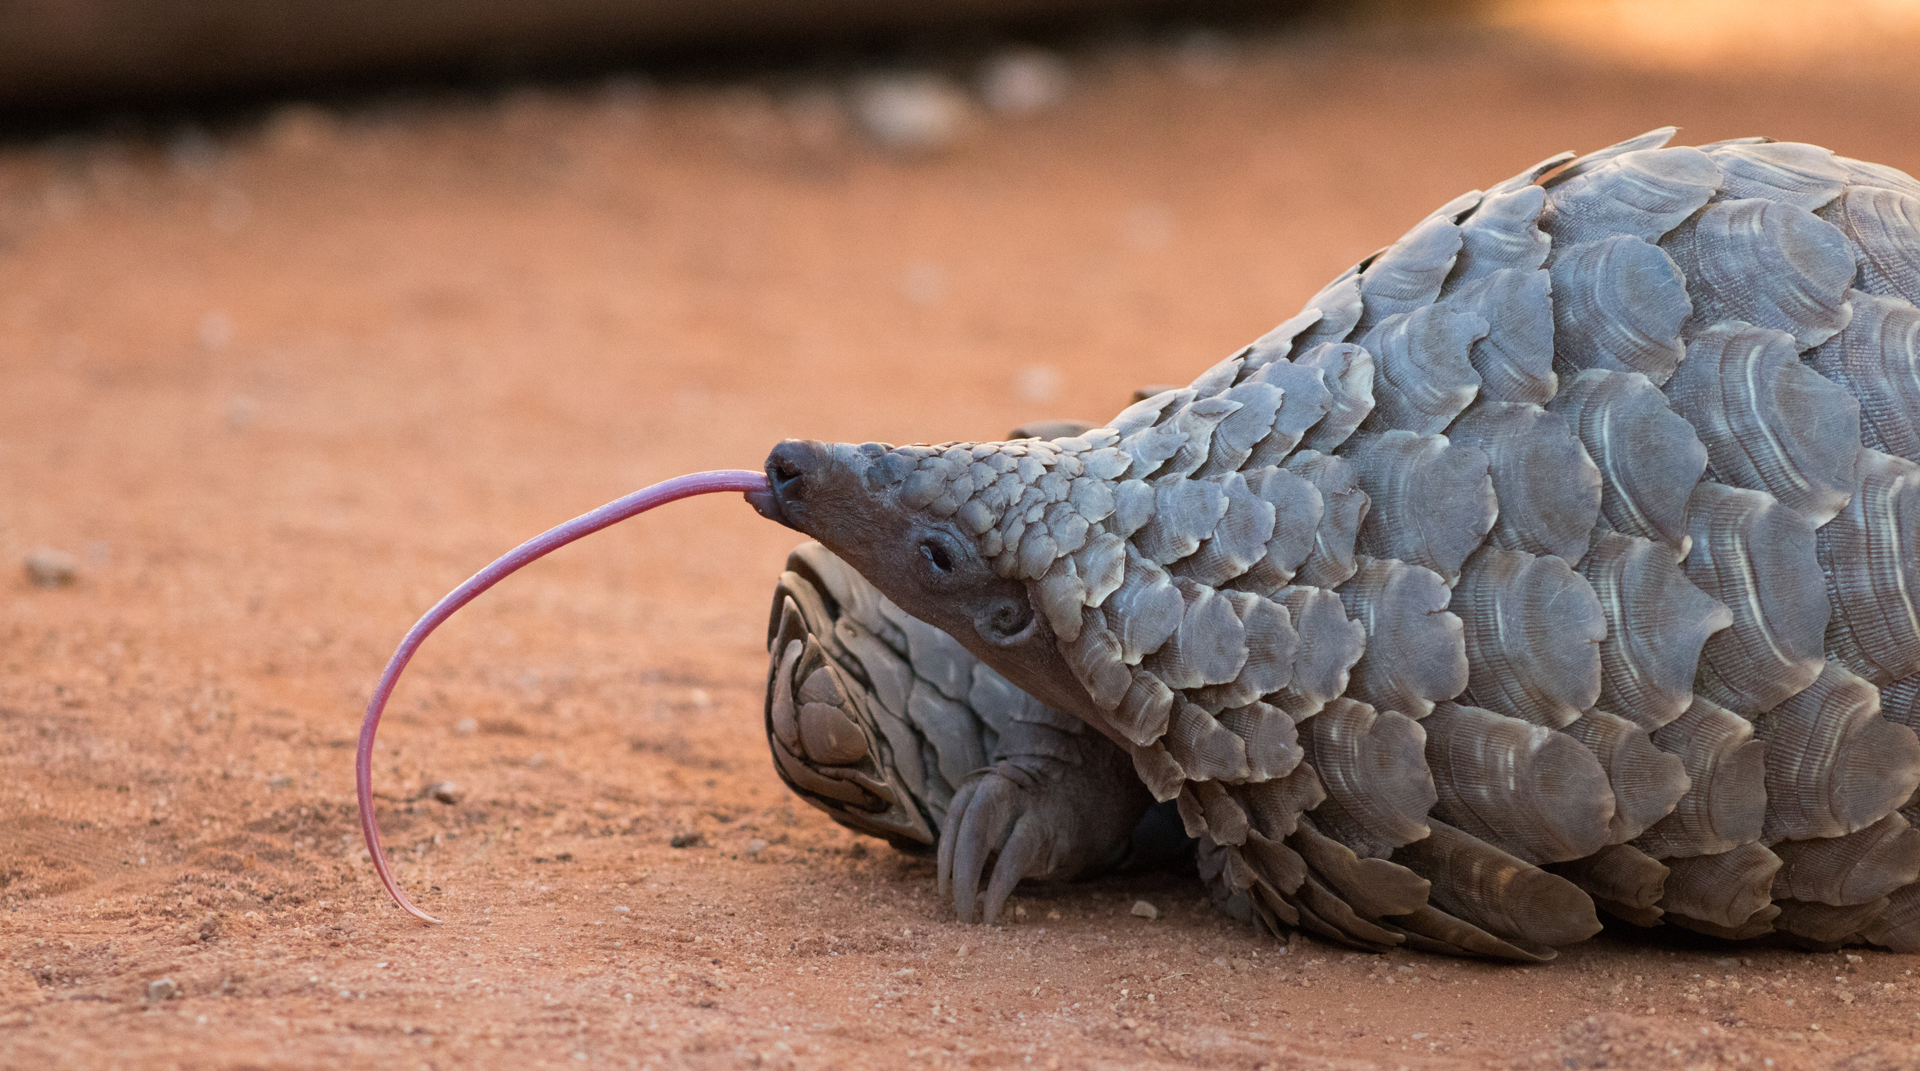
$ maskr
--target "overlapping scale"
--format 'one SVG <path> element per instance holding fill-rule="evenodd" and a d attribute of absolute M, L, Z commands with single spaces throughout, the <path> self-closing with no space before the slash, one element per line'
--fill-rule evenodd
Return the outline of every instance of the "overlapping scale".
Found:
<path fill-rule="evenodd" d="M 1203 708 L 1184 700 L 1176 700 L 1166 733 L 1157 743 L 1179 764 L 1185 779 L 1194 782 L 1209 782 L 1217 780 L 1243 780 L 1251 775 L 1245 741 L 1224 726 Z"/>
<path fill-rule="evenodd" d="M 1375 361 L 1366 349 L 1350 344 L 1322 344 L 1307 350 L 1294 360 L 1301 367 L 1319 372 L 1331 396 L 1331 409 L 1302 436 L 1300 446 L 1322 452 L 1332 452 L 1346 441 L 1374 408 Z"/>
<path fill-rule="evenodd" d="M 1670 544 L 1684 555 L 1690 547 L 1688 524 L 1689 498 L 1706 467 L 1707 453 L 1691 424 L 1668 408 L 1665 396 L 1645 375 L 1596 370 L 1582 373 L 1566 382 L 1548 409 L 1563 416 L 1601 473 L 1601 516 L 1605 526 L 1620 532 Z"/>
<path fill-rule="evenodd" d="M 1431 882 L 1430 902 L 1438 909 L 1540 958 L 1550 958 L 1552 946 L 1574 943 L 1598 933 L 1601 927 L 1590 898 L 1570 881 L 1540 869 L 1437 819 L 1429 836 L 1395 851 L 1392 860 Z"/>
<path fill-rule="evenodd" d="M 1834 905 L 1857 905 L 1872 902 L 1920 879 L 1920 830 L 1914 830 L 1903 816 L 1895 812 L 1853 833 L 1831 838 L 1783 842 L 1773 849 L 1783 862 L 1772 886 L 1774 898 L 1821 902 Z"/>
<path fill-rule="evenodd" d="M 1681 757 L 1658 749 L 1645 729 L 1605 710 L 1591 710 L 1563 730 L 1593 752 L 1607 776 L 1616 803 L 1609 825 L 1609 843 L 1619 845 L 1641 835 L 1647 828 L 1668 815 L 1691 786 Z"/>
<path fill-rule="evenodd" d="M 1429 903 L 1418 911 L 1394 918 L 1394 926 L 1405 936 L 1407 948 L 1431 954 L 1485 957 L 1531 963 L 1549 962 L 1557 957 L 1557 951 L 1549 947 L 1529 943 L 1526 947 L 1501 939 L 1434 906 L 1430 894 Z"/>
<path fill-rule="evenodd" d="M 1804 143 L 1782 142 L 1745 143 L 1733 142 L 1701 147 L 1723 173 L 1723 182 L 1716 200 L 1759 198 L 1788 204 L 1809 211 L 1817 210 L 1837 198 L 1848 184 L 1848 170 L 1828 149 Z"/>
<path fill-rule="evenodd" d="M 1216 716 L 1218 724 L 1239 739 L 1246 769 L 1239 775 L 1246 779 L 1264 781 L 1287 776 L 1304 757 L 1294 719 L 1285 711 L 1266 703 L 1258 701 L 1223 710 Z"/>
<path fill-rule="evenodd" d="M 1382 709 L 1396 710 L 1415 718 L 1425 717 L 1435 702 L 1453 698 L 1467 686 L 1469 669 L 1462 622 L 1447 609 L 1452 596 L 1436 572 L 1397 560 L 1370 558 L 1337 590 L 1348 616 L 1366 632 L 1366 648 L 1352 670 L 1347 693 Z"/>
<path fill-rule="evenodd" d="M 1329 701 L 1348 692 L 1352 671 L 1367 647 L 1367 634 L 1362 623 L 1348 618 L 1339 596 L 1323 588 L 1300 585 L 1283 589 L 1273 597 L 1289 611 L 1298 639 L 1291 678 L 1287 686 L 1265 699 L 1295 720 L 1303 720 L 1323 709 Z"/>
<path fill-rule="evenodd" d="M 1887 948 L 1895 952 L 1908 953 L 1920 951 L 1920 883 L 1906 885 L 1890 895 L 1888 906 L 1863 926 L 1858 934 L 1861 939 Z"/>
<path fill-rule="evenodd" d="M 1850 187 L 1887 190 L 1915 197 L 1920 197 L 1920 182 L 1904 172 L 1890 166 L 1846 158 L 1837 158 L 1848 173 Z"/>
<path fill-rule="evenodd" d="M 1360 856 L 1345 844 L 1324 834 L 1310 818 L 1303 820 L 1288 842 L 1316 875 L 1323 875 L 1329 888 L 1350 906 L 1356 917 L 1372 922 L 1413 912 L 1425 906 L 1431 883 L 1408 870 L 1383 858 Z"/>
<path fill-rule="evenodd" d="M 1329 832 L 1364 856 L 1383 857 L 1396 848 L 1427 836 L 1427 815 L 1435 800 L 1435 789 L 1424 754 L 1429 739 L 1419 723 L 1397 712 L 1377 709 L 1351 699 L 1337 699 L 1301 727 L 1308 759 L 1324 784 L 1328 800 L 1314 811 L 1329 828 Z"/>
<path fill-rule="evenodd" d="M 1360 320 L 1363 309 L 1357 268 L 1348 271 L 1325 286 L 1307 302 L 1305 308 L 1319 313 L 1318 319 L 1293 338 L 1293 349 L 1296 354 L 1309 352 L 1319 344 L 1344 342 Z"/>
<path fill-rule="evenodd" d="M 1543 162 L 1525 181 L 1549 189 L 1590 173 L 1626 154 L 1659 149 L 1666 145 L 1679 130 L 1674 126 L 1663 126 L 1618 143 L 1582 154 L 1564 152 Z"/>
<path fill-rule="evenodd" d="M 1870 448 L 1920 463 L 1920 311 L 1904 299 L 1874 295 L 1857 290 L 1849 292 L 1853 315 L 1846 328 L 1807 354 L 1813 369 L 1840 385 L 1859 402 L 1861 440 Z"/>
<path fill-rule="evenodd" d="M 1599 645 L 1607 633 L 1604 612 L 1590 585 L 1562 559 L 1488 546 L 1470 558 L 1449 607 L 1461 619 L 1469 669 L 1468 689 L 1477 705 L 1548 728 L 1563 728 L 1595 705 L 1602 684 Z"/>
<path fill-rule="evenodd" d="M 1479 449 L 1489 458 L 1489 473 L 1499 507 L 1489 541 L 1506 549 L 1557 556 L 1571 563 L 1581 561 L 1599 513 L 1602 487 L 1599 472 L 1562 417 L 1533 404 L 1483 401 L 1473 406 L 1449 430 L 1450 441 Z"/>
<path fill-rule="evenodd" d="M 1631 235 L 1615 235 L 1567 249 L 1556 244 L 1556 259 L 1552 267 L 1555 368 L 1564 377 L 1589 369 L 1642 373 L 1657 385 L 1664 383 L 1685 355 L 1681 329 L 1693 312 L 1683 272 L 1661 248 Z"/>
<path fill-rule="evenodd" d="M 1354 554 L 1360 528 L 1370 508 L 1370 499 L 1361 488 L 1351 463 L 1339 457 L 1314 451 L 1300 451 L 1287 459 L 1285 469 L 1313 483 L 1323 505 L 1320 520 L 1313 531 L 1311 548 L 1295 574 L 1296 581 L 1320 587 L 1338 587 L 1353 575 L 1358 566 Z"/>
<path fill-rule="evenodd" d="M 1874 294 L 1899 297 L 1910 303 L 1920 303 L 1920 193 L 1898 188 L 1856 184 L 1822 210 L 1820 216 L 1843 231 L 1859 267 L 1858 288 Z"/>
<path fill-rule="evenodd" d="M 1554 251 L 1621 234 L 1652 242 L 1672 230 L 1715 195 L 1723 181 L 1720 170 L 1704 152 L 1690 147 L 1631 150 L 1588 167 L 1578 161 L 1548 181 L 1548 203 L 1540 224 L 1553 240 Z"/>
<path fill-rule="evenodd" d="M 1825 638 L 1830 655 L 1862 676 L 1880 685 L 1920 672 L 1920 464 L 1865 449 L 1859 453 L 1856 489 L 1846 509 L 1816 533 L 1816 550 L 1826 579 L 1832 610 Z"/>
<path fill-rule="evenodd" d="M 1372 504 L 1358 534 L 1357 549 L 1373 557 L 1401 560 L 1433 570 L 1450 584 L 1456 580 L 1467 557 L 1477 549 L 1494 524 L 1496 503 L 1486 455 L 1475 447 L 1452 443 L 1447 437 L 1399 430 L 1363 436 L 1348 444 L 1342 455 L 1353 467 L 1356 479 Z"/>
<path fill-rule="evenodd" d="M 1436 305 L 1427 305 L 1384 319 L 1357 339 L 1375 358 L 1374 407 L 1361 430 L 1381 431 L 1402 429 L 1420 434 L 1438 434 L 1474 400 L 1480 390 L 1481 378 L 1469 358 L 1470 348 L 1487 334 L 1488 322 L 1474 313 Z"/>
<path fill-rule="evenodd" d="M 1723 853 L 1665 859 L 1669 871 L 1660 904 L 1670 922 L 1714 936 L 1733 938 L 1757 936 L 1771 931 L 1771 922 L 1780 912 L 1772 903 L 1772 882 L 1781 865 L 1779 857 L 1758 843 L 1747 843 Z"/>
<path fill-rule="evenodd" d="M 1879 693 L 1874 685 L 1834 662 L 1826 662 L 1816 682 L 1756 721 L 1755 734 L 1766 743 L 1767 818 L 1763 838 L 1769 840 L 1837 837 L 1867 827 L 1903 804 L 1920 784 L 1920 741 L 1911 729 L 1880 717 Z"/>
<path fill-rule="evenodd" d="M 1144 542 L 1165 557 L 1157 557 L 1174 575 L 1214 589 L 1242 575 L 1267 556 L 1268 544 L 1276 533 L 1277 505 L 1251 487 L 1247 475 L 1235 471 L 1212 479 L 1189 481 L 1181 486 L 1214 486 L 1225 503 L 1219 516 L 1187 553 L 1172 558 L 1185 543 L 1186 532 L 1179 532 L 1177 543 L 1170 534 L 1177 530 L 1151 522 L 1136 538 L 1136 546 Z M 1285 481 L 1299 486 L 1275 488 L 1278 497 L 1298 511 L 1311 513 L 1318 493 L 1307 499 L 1300 492 L 1312 490 L 1302 480 Z M 1265 486 L 1266 469 L 1253 474 Z M 1204 502 L 1201 509 L 1212 510 L 1213 501 Z M 1282 558 L 1291 556 L 1283 545 Z M 1292 518 L 1297 533 L 1299 517 Z"/>
<path fill-rule="evenodd" d="M 1421 724 L 1427 734 L 1427 761 L 1438 796 L 1434 816 L 1525 861 L 1537 864 L 1575 859 L 1590 855 L 1609 843 L 1615 804 L 1607 774 L 1593 754 L 1573 737 L 1487 710 L 1450 702 L 1439 704 Z"/>
<path fill-rule="evenodd" d="M 1841 231 L 1800 206 L 1761 198 L 1715 201 L 1660 241 L 1685 276 L 1697 327 L 1735 322 L 1787 333 L 1802 348 L 1819 344 L 1844 327 L 1852 312 L 1845 294 L 1855 275 L 1854 257 Z"/>
<path fill-rule="evenodd" d="M 1767 808 L 1765 744 L 1755 738 L 1752 723 L 1705 699 L 1696 699 L 1680 717 L 1650 734 L 1659 749 L 1680 758 L 1690 783 L 1670 813 L 1647 829 L 1634 843 L 1654 858 L 1719 854 L 1760 839 Z"/>
<path fill-rule="evenodd" d="M 1596 703 L 1652 731 L 1680 716 L 1694 700 L 1692 690 L 1701 650 L 1709 636 L 1732 623 L 1731 611 L 1687 580 L 1680 567 L 1680 552 L 1671 545 L 1606 530 L 1598 534 L 1579 568 L 1601 604 L 1607 632 L 1600 644 L 1601 686 Z"/>
<path fill-rule="evenodd" d="M 1451 220 L 1437 215 L 1421 223 L 1374 259 L 1359 276 L 1363 312 L 1356 325 L 1355 332 L 1362 335 L 1392 317 L 1431 307 L 1452 267 L 1462 242 L 1460 230 Z"/>
<path fill-rule="evenodd" d="M 1615 916 L 1642 926 L 1657 926 L 1664 912 L 1658 905 L 1663 896 L 1670 868 L 1630 845 L 1617 843 L 1608 846 L 1589 856 L 1553 866 L 1553 872 L 1565 878 L 1590 895 L 1598 907 Z"/>
<path fill-rule="evenodd" d="M 1275 467 L 1265 467 L 1241 474 L 1249 493 L 1272 512 L 1273 519 L 1264 543 L 1256 544 L 1246 539 L 1235 545 L 1234 553 L 1211 571 L 1223 577 L 1218 584 L 1269 596 L 1292 581 L 1301 565 L 1313 551 L 1327 504 L 1319 489 L 1304 476 Z M 1203 545 L 1196 557 L 1210 561 L 1216 548 Z M 1199 580 L 1195 570 L 1184 567 L 1175 571 Z M 1218 530 L 1210 543 L 1220 539 Z"/>
<path fill-rule="evenodd" d="M 1458 227 L 1462 242 L 1453 269 L 1441 293 L 1455 299 L 1469 286 L 1503 271 L 1530 273 L 1544 265 L 1552 244 L 1537 223 L 1546 203 L 1545 190 L 1530 183 L 1489 193 Z"/>
<path fill-rule="evenodd" d="M 1890 899 L 1884 897 L 1861 904 L 1842 906 L 1776 897 L 1775 905 L 1781 912 L 1773 921 L 1775 930 L 1801 939 L 1797 943 L 1818 950 L 1834 950 L 1864 928 L 1890 905 Z"/>
<path fill-rule="evenodd" d="M 1266 436 L 1253 445 L 1240 469 L 1257 469 L 1282 463 L 1291 455 L 1308 429 L 1319 423 L 1334 408 L 1334 393 L 1327 387 L 1325 369 L 1283 359 L 1277 359 L 1253 369 L 1246 382 L 1261 383 L 1279 390 L 1282 396 Z"/>
<path fill-rule="evenodd" d="M 1466 357 L 1479 379 L 1479 397 L 1496 401 L 1544 404 L 1554 395 L 1558 380 L 1553 368 L 1553 327 L 1550 274 L 1546 270 L 1510 268 L 1471 281 L 1451 294 L 1447 303 L 1487 323 L 1483 336 L 1472 342 Z"/>
<path fill-rule="evenodd" d="M 1204 458 L 1193 474 L 1204 477 L 1239 471 L 1257 445 L 1268 439 L 1285 396 L 1280 388 L 1256 378 L 1225 389 L 1220 396 L 1240 406 L 1216 426 L 1204 450 Z"/>
<path fill-rule="evenodd" d="M 1736 323 L 1719 323 L 1696 334 L 1679 371 L 1664 387 L 1672 409 L 1691 423 L 1707 451 L 1713 477 L 1736 486 L 1766 491 L 1782 504 L 1801 513 L 1816 528 L 1832 519 L 1845 505 L 1853 490 L 1855 462 L 1861 446 L 1858 402 L 1841 387 L 1800 362 L 1794 338 L 1785 332 Z"/>
<path fill-rule="evenodd" d="M 1732 625 L 1713 634 L 1703 646 L 1696 689 L 1723 705 L 1750 715 L 1764 713 L 1813 683 L 1823 667 L 1824 635 L 1830 612 L 1815 550 L 1814 533 L 1805 518 L 1766 494 L 1705 481 L 1696 487 L 1689 502 L 1692 549 L 1684 564 L 1688 579 L 1731 610 Z"/>

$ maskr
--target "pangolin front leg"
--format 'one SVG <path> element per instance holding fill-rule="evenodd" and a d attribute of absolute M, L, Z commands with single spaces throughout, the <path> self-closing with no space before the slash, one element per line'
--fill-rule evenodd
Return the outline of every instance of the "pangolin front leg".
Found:
<path fill-rule="evenodd" d="M 1050 708 L 1041 708 L 1051 717 L 1045 721 L 1014 720 L 1001 738 L 993 765 L 970 774 L 952 800 L 939 840 L 938 869 L 941 898 L 951 897 L 960 919 L 971 922 L 989 858 L 995 860 L 980 903 L 981 921 L 992 924 L 1015 886 L 1024 878 L 1065 880 L 1122 866 L 1133 849 L 1134 831 L 1154 801 L 1133 772 L 1131 758 L 1117 746 Z"/>
<path fill-rule="evenodd" d="M 1023 879 L 1069 880 L 1116 869 L 1162 865 L 1189 856 L 1192 847 L 1168 805 L 1156 808 L 1125 751 L 1081 722 L 1025 694 L 938 630 L 906 614 L 822 546 L 807 543 L 792 554 L 775 595 L 769 642 L 768 739 L 780 774 L 799 795 L 851 829 L 885 838 L 906 851 L 938 850 L 939 888 L 963 919 L 993 922 L 1015 886 Z"/>

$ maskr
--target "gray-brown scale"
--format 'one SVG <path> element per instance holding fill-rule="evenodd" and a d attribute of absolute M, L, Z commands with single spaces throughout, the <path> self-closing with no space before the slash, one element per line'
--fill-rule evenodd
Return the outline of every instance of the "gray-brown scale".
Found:
<path fill-rule="evenodd" d="M 1349 944 L 1540 960 L 1600 929 L 1596 909 L 1643 927 L 1669 923 L 1728 939 L 1781 931 L 1804 943 L 1920 949 L 1920 833 L 1909 826 L 1920 766 L 1920 476 L 1920 182 L 1810 145 L 1748 140 L 1669 148 L 1667 128 L 1578 159 L 1567 153 L 1450 204 L 1316 294 L 1303 312 L 1185 386 L 1139 401 L 1102 427 L 1040 440 L 863 449 L 902 508 L 958 521 L 1001 576 L 1023 580 L 1095 713 L 1071 717 L 1028 697 L 950 638 L 901 611 L 820 546 L 800 550 L 776 597 L 768 712 L 773 749 L 788 783 L 850 825 L 904 843 L 938 843 L 964 917 L 986 856 L 1017 857 L 986 893 L 990 919 L 1018 877 L 1079 872 L 1117 859 L 1148 799 L 1129 811 L 1100 769 L 1176 806 L 1219 898 L 1279 932 L 1297 928 Z M 995 790 L 1028 801 L 994 811 L 980 801 Z"/>

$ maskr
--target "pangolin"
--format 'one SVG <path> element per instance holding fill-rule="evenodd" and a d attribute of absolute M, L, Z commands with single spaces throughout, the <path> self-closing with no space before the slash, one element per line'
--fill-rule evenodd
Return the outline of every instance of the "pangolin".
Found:
<path fill-rule="evenodd" d="M 766 724 L 777 767 L 792 788 L 851 828 L 939 851 L 939 880 L 963 918 L 994 917 L 1017 881 L 1168 857 L 1189 842 L 1217 900 L 1277 933 L 1301 930 L 1347 944 L 1537 961 L 1600 930 L 1599 914 L 1737 940 L 1779 931 L 1802 943 L 1920 949 L 1920 832 L 1909 826 L 1920 768 L 1920 453 L 1920 183 L 1893 169 L 1761 138 L 1670 148 L 1668 127 L 1578 158 L 1568 152 L 1451 202 L 1320 290 L 1300 313 L 1182 387 L 1152 392 L 1101 426 L 1064 425 L 996 442 L 919 445 L 779 443 L 761 473 L 714 473 L 642 492 L 535 540 L 472 579 L 414 626 L 367 709 L 359 769 L 363 823 L 380 877 L 406 908 L 377 844 L 366 757 L 384 698 L 420 639 L 457 606 L 544 550 L 678 493 L 741 490 L 759 512 L 818 541 L 795 552 L 774 599 Z"/>

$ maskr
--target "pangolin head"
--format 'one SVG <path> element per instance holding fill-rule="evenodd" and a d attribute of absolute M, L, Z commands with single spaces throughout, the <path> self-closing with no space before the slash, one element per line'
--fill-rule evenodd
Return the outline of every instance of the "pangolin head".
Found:
<path fill-rule="evenodd" d="M 1072 437 L 931 445 L 835 444 L 790 439 L 770 452 L 766 470 L 772 494 L 755 501 L 762 514 L 821 541 L 910 613 L 942 629 L 1021 686 L 1071 710 L 1087 700 L 1061 659 L 1055 641 L 1078 635 L 1086 590 L 1080 565 L 1092 557 L 1117 564 L 1125 559 L 1121 541 L 1102 526 L 1115 513 L 1117 480 L 1130 466 L 1112 430 L 1100 429 Z"/>

